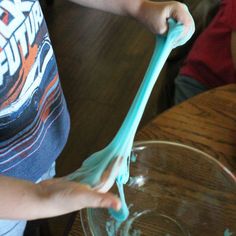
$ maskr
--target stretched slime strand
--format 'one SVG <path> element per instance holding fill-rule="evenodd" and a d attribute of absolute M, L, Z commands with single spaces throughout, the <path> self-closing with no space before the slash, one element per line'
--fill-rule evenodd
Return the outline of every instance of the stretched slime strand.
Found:
<path fill-rule="evenodd" d="M 155 48 L 149 65 L 143 80 L 126 117 L 120 129 L 117 134 L 112 141 L 111 144 L 117 147 L 120 147 L 123 154 L 124 161 L 119 175 L 116 180 L 120 196 L 122 202 L 122 206 L 121 210 L 117 212 L 112 209 L 109 210 L 110 214 L 118 221 L 122 221 L 126 220 L 129 214 L 128 208 L 126 203 L 124 194 L 123 185 L 127 183 L 129 176 L 128 172 L 129 166 L 125 163 L 129 164 L 130 160 L 126 161 L 130 156 L 131 151 L 134 138 L 139 124 L 146 106 L 148 100 L 157 79 L 172 49 L 178 46 L 178 43 L 181 44 L 185 43 L 187 41 L 176 42 L 180 35 L 183 31 L 183 25 L 180 24 L 169 18 L 169 30 L 166 36 L 158 35 L 156 41 Z"/>
<path fill-rule="evenodd" d="M 78 181 L 82 183 L 88 184 L 93 187 L 96 187 L 99 183 L 102 175 L 111 162 L 122 156 L 122 161 L 119 173 L 116 179 L 116 181 L 122 205 L 121 209 L 117 211 L 109 209 L 110 214 L 116 221 L 121 222 L 125 221 L 129 215 L 129 211 L 126 203 L 123 185 L 126 184 L 129 178 L 129 172 L 130 156 L 135 135 L 151 92 L 163 66 L 169 55 L 172 49 L 187 42 L 192 35 L 194 30 L 179 41 L 178 39 L 183 32 L 183 25 L 174 21 L 173 19 L 168 19 L 169 29 L 167 35 L 158 35 L 156 38 L 156 42 L 153 55 L 143 80 L 125 119 L 122 124 L 118 132 L 108 146 L 101 150 L 93 154 L 83 162 L 82 166 L 76 171 L 68 176 L 68 179 Z M 115 178 L 115 173 L 115 169 L 111 174 L 111 178 Z"/>

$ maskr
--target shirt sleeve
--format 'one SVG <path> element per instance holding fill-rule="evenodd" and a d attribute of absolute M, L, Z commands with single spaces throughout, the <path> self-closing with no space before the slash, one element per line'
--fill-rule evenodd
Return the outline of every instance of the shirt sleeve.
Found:
<path fill-rule="evenodd" d="M 232 12 L 231 16 L 232 22 L 232 26 L 233 30 L 236 30 L 236 1 L 235 0 L 231 0 L 232 4 Z"/>
<path fill-rule="evenodd" d="M 221 14 L 222 12 L 222 19 L 230 29 L 236 31 L 236 0 L 223 0 L 222 3 L 221 7 L 223 8 Z"/>

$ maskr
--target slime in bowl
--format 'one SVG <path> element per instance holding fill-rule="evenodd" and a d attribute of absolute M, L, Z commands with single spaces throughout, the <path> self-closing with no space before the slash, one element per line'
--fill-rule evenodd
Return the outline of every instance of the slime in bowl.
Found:
<path fill-rule="evenodd" d="M 141 235 L 154 236 L 223 236 L 236 235 L 236 186 L 235 177 L 232 172 L 212 157 L 205 153 L 192 147 L 172 142 L 158 141 L 136 142 L 133 148 L 130 167 L 130 176 L 129 181 L 124 188 L 127 202 L 130 212 L 129 218 L 120 224 L 113 219 L 106 209 L 86 209 L 81 211 L 81 219 L 85 236 L 104 236 L 108 235 L 129 236 L 136 236 Z M 118 192 L 114 187 L 111 191 Z"/>

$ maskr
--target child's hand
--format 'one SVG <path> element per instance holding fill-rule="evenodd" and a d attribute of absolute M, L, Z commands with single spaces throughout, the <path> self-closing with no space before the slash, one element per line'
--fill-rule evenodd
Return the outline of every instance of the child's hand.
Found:
<path fill-rule="evenodd" d="M 121 15 L 128 15 L 134 17 L 145 25 L 155 34 L 162 34 L 166 32 L 168 28 L 167 19 L 172 17 L 177 21 L 182 23 L 185 27 L 185 31 L 184 34 L 191 32 L 194 32 L 194 22 L 192 17 L 188 11 L 187 6 L 181 3 L 176 1 L 160 2 L 155 2 L 148 0 L 105 0 L 101 1 L 93 0 L 70 0 L 81 5 L 98 9 L 105 11 L 110 12 Z"/>
<path fill-rule="evenodd" d="M 39 184 L 42 190 L 44 196 L 43 198 L 48 209 L 47 213 L 45 212 L 47 217 L 65 214 L 70 212 L 79 210 L 83 208 L 112 208 L 116 210 L 119 210 L 121 206 L 120 200 L 117 197 L 110 193 L 101 193 L 92 189 L 88 186 L 84 185 L 71 181 L 69 181 L 64 178 L 56 178 L 54 179 L 48 180 L 40 182 Z"/>
<path fill-rule="evenodd" d="M 66 180 L 66 178 L 57 178 L 43 181 L 37 184 L 31 182 L 8 177 L 0 176 L 0 219 L 23 219 L 28 220 L 51 217 L 60 215 L 79 210 L 86 207 L 95 208 L 99 207 L 108 208 L 119 209 L 121 205 L 120 201 L 117 197 L 110 193 L 100 193 L 97 191 L 93 190 L 89 187 L 78 183 Z"/>
<path fill-rule="evenodd" d="M 168 29 L 167 19 L 169 18 L 173 18 L 177 21 L 182 23 L 185 27 L 184 35 L 185 34 L 186 34 L 194 31 L 194 22 L 192 17 L 188 11 L 187 7 L 186 5 L 179 2 L 174 1 L 166 2 L 153 2 L 145 0 L 141 2 L 139 9 L 134 17 L 148 27 L 153 33 L 158 34 L 165 34 Z"/>

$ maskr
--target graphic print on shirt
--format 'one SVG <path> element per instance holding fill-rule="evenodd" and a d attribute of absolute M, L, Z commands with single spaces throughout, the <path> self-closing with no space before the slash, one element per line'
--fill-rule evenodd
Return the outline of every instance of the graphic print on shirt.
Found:
<path fill-rule="evenodd" d="M 41 8 L 38 1 L 31 0 L 0 0 L 0 172 L 5 172 L 16 166 L 29 157 L 38 150 L 47 131 L 63 110 L 61 91 L 56 63 L 50 40 L 48 34 L 46 25 Z"/>

